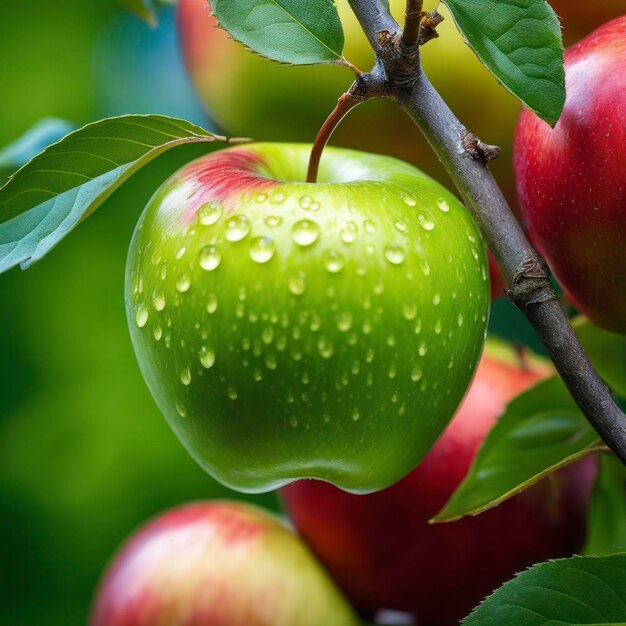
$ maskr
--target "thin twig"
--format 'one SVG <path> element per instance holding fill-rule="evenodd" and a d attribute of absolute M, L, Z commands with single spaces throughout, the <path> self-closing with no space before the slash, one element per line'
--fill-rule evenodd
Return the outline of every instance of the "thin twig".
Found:
<path fill-rule="evenodd" d="M 362 74 L 361 70 L 352 63 L 347 59 L 345 57 L 341 57 L 341 58 L 335 61 L 334 64 L 342 66 L 347 68 L 351 70 L 357 77 Z"/>
<path fill-rule="evenodd" d="M 405 21 L 402 36 L 402 44 L 408 48 L 418 45 L 420 37 L 420 27 L 423 16 L 423 0 L 407 0 L 405 14 Z"/>
<path fill-rule="evenodd" d="M 380 0 L 348 0 L 376 54 L 376 63 L 372 72 L 361 77 L 361 83 L 371 89 L 371 95 L 390 97 L 405 110 L 421 130 L 444 165 L 481 230 L 484 238 L 495 256 L 507 285 L 507 295 L 530 320 L 573 398 L 587 419 L 603 440 L 626 465 L 626 416 L 619 408 L 583 350 L 551 285 L 546 264 L 529 243 L 486 164 L 488 154 L 495 154 L 495 149 L 482 156 L 469 148 L 483 145 L 478 138 L 468 143 L 468 131 L 455 116 L 419 68 L 419 55 L 399 60 L 400 51 L 393 44 L 400 36 L 400 28 Z"/>

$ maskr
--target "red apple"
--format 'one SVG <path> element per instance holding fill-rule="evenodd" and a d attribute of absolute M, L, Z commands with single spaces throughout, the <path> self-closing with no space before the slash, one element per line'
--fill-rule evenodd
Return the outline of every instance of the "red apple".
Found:
<path fill-rule="evenodd" d="M 565 56 L 567 99 L 562 116 L 554 129 L 526 109 L 520 117 L 515 138 L 514 163 L 521 210 L 533 241 L 545 257 L 572 303 L 594 322 L 612 331 L 626 333 L 626 299 L 623 292 L 626 273 L 626 107 L 626 15 L 607 24 L 567 51 Z"/>
<path fill-rule="evenodd" d="M 111 564 L 99 588 L 90 620 L 90 626 L 296 626 L 357 626 L 359 622 L 352 610 L 303 544 L 278 521 L 260 509 L 242 503 L 226 502 L 206 502 L 183 506 L 169 511 L 149 523 L 130 538 Z"/>
<path fill-rule="evenodd" d="M 488 257 L 490 277 L 491 296 L 492 300 L 505 296 L 506 290 L 505 292 L 506 287 L 504 279 L 492 253 L 488 252 Z"/>
<path fill-rule="evenodd" d="M 458 623 L 482 598 L 516 573 L 536 562 L 570 554 L 581 547 L 585 533 L 586 503 L 595 471 L 595 460 L 587 459 L 556 474 L 499 506 L 478 516 L 447 524 L 429 525 L 428 521 L 439 511 L 466 474 L 481 443 L 508 401 L 552 371 L 542 362 L 519 360 L 514 352 L 491 346 L 482 360 L 469 393 L 452 423 L 422 463 L 404 479 L 387 490 L 366 496 L 353 496 L 319 481 L 301 481 L 281 490 L 283 500 L 296 528 L 350 599 L 366 615 L 385 608 L 409 612 L 418 618 L 420 626 Z"/>

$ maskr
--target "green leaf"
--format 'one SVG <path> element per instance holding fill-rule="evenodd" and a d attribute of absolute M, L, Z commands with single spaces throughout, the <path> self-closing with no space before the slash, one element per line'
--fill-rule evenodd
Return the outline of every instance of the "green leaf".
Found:
<path fill-rule="evenodd" d="M 511 402 L 481 447 L 465 479 L 433 521 L 453 521 L 467 515 L 475 515 L 489 509 L 534 484 L 551 473 L 591 453 L 605 448 L 592 428 L 574 403 L 559 377 L 554 377 L 540 383 Z"/>
<path fill-rule="evenodd" d="M 481 61 L 510 92 L 543 119 L 554 126 L 561 114 L 565 101 L 565 77 L 563 63 L 563 48 L 560 25 L 557 16 L 545 0 L 443 0 L 450 10 L 457 26 Z"/>
<path fill-rule="evenodd" d="M 333 0 L 210 0 L 213 11 L 221 26 L 229 32 L 232 37 L 254 51 L 272 60 L 297 65 L 306 65 L 341 61 L 344 41 L 342 26 Z"/>
<path fill-rule="evenodd" d="M 619 552 L 626 552 L 626 467 L 614 456 L 610 454 L 602 455 L 599 475 L 592 494 L 589 512 L 588 527 L 588 537 L 584 552 L 591 555 L 601 555 Z"/>
<path fill-rule="evenodd" d="M 14 174 L 0 191 L 0 274 L 20 263 L 24 269 L 40 259 L 62 240 L 66 235 L 101 204 L 126 180 L 142 166 L 170 148 L 184 144 L 202 142 L 228 141 L 188 122 L 159 115 L 128 115 L 95 122 L 72 133 L 46 149 Z"/>
<path fill-rule="evenodd" d="M 583 318 L 579 318 L 573 322 L 575 330 L 585 350 L 596 368 L 602 377 L 619 395 L 626 398 L 626 336 L 607 331 L 592 324 Z"/>
<path fill-rule="evenodd" d="M 503 585 L 462 621 L 462 626 L 572 626 L 609 624 L 615 626 L 624 626 L 626 622 L 626 553 L 601 557 L 587 556 L 556 560 L 536 565 Z"/>

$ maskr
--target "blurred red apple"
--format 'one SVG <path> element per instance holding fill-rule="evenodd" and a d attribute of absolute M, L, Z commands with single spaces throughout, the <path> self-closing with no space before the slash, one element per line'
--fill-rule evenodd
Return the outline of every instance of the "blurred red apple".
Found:
<path fill-rule="evenodd" d="M 604 23 L 624 14 L 626 7 L 624 0 L 596 0 L 592 2 L 581 0 L 549 0 L 549 3 L 561 20 L 564 40 L 568 45 L 585 36 Z"/>
<path fill-rule="evenodd" d="M 490 276 L 491 296 L 492 300 L 506 295 L 506 287 L 504 279 L 492 253 L 489 251 L 488 257 Z"/>
<path fill-rule="evenodd" d="M 387 490 L 366 496 L 353 496 L 319 481 L 301 481 L 281 490 L 283 500 L 296 528 L 354 604 L 367 615 L 382 609 L 405 611 L 416 615 L 420 626 L 455 624 L 488 594 L 519 571 L 536 562 L 571 554 L 582 546 L 585 535 L 586 505 L 595 470 L 595 459 L 586 459 L 551 476 L 537 485 L 479 516 L 447 524 L 429 525 L 428 521 L 438 512 L 465 476 L 480 445 L 509 400 L 550 373 L 552 369 L 541 361 L 519 358 L 514 351 L 491 344 L 479 367 L 473 384 L 456 417 L 426 458 L 409 476 Z"/>
<path fill-rule="evenodd" d="M 567 51 L 565 56 L 567 99 L 562 116 L 554 129 L 527 110 L 522 113 L 516 131 L 514 161 L 520 207 L 532 239 L 546 259 L 572 303 L 594 322 L 612 331 L 626 333 L 626 298 L 623 293 L 626 266 L 626 15 L 607 24 Z"/>
<path fill-rule="evenodd" d="M 227 502 L 206 502 L 179 507 L 160 516 L 138 531 L 123 547 L 107 570 L 98 591 L 89 626 L 296 626 L 355 626 L 359 623 L 352 610 L 300 540 L 267 513 L 250 505 Z"/>

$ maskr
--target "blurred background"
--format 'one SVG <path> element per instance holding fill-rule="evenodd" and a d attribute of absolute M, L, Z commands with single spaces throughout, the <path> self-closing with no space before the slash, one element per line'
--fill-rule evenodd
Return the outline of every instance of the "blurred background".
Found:
<path fill-rule="evenodd" d="M 0 625 L 67 626 L 83 623 L 98 576 L 119 543 L 139 524 L 163 509 L 190 500 L 217 497 L 241 498 L 204 475 L 178 443 L 157 410 L 143 382 L 131 348 L 124 314 L 123 285 L 126 251 L 135 224 L 150 195 L 166 177 L 190 159 L 203 153 L 202 146 L 168 152 L 135 176 L 43 262 L 24 273 L 15 269 L 0 278 Z M 309 142 L 352 77 L 344 68 L 281 68 L 246 53 L 209 26 L 204 0 L 186 0 L 181 7 L 181 27 L 185 34 L 185 53 L 200 99 L 185 72 L 173 7 L 161 10 L 158 28 L 152 29 L 111 0 L 33 0 L 28 3 L 0 2 L 0 85 L 0 148 L 12 142 L 42 118 L 54 116 L 78 126 L 102 117 L 126 113 L 162 113 L 184 118 L 211 129 L 215 123 L 229 132 L 258 138 Z M 518 105 L 475 60 L 448 18 L 438 39 L 424 49 L 424 66 L 462 121 L 489 143 L 500 143 L 504 153 L 493 168 L 513 203 L 510 151 Z M 359 107 L 333 137 L 334 144 L 391 154 L 412 161 L 448 185 L 447 177 L 409 120 L 390 102 L 373 102 Z M 554 5 L 566 21 L 569 42 L 619 11 L 620 0 L 606 0 L 595 6 L 573 0 L 558 0 Z M 524 319 L 502 298 L 495 302 L 490 328 L 497 334 L 540 349 Z M 368 53 L 354 23 L 346 22 L 347 58 L 367 70 Z M 250 498 L 270 508 L 277 508 L 274 496 Z M 345 0 L 339 7 L 347 15 Z"/>

